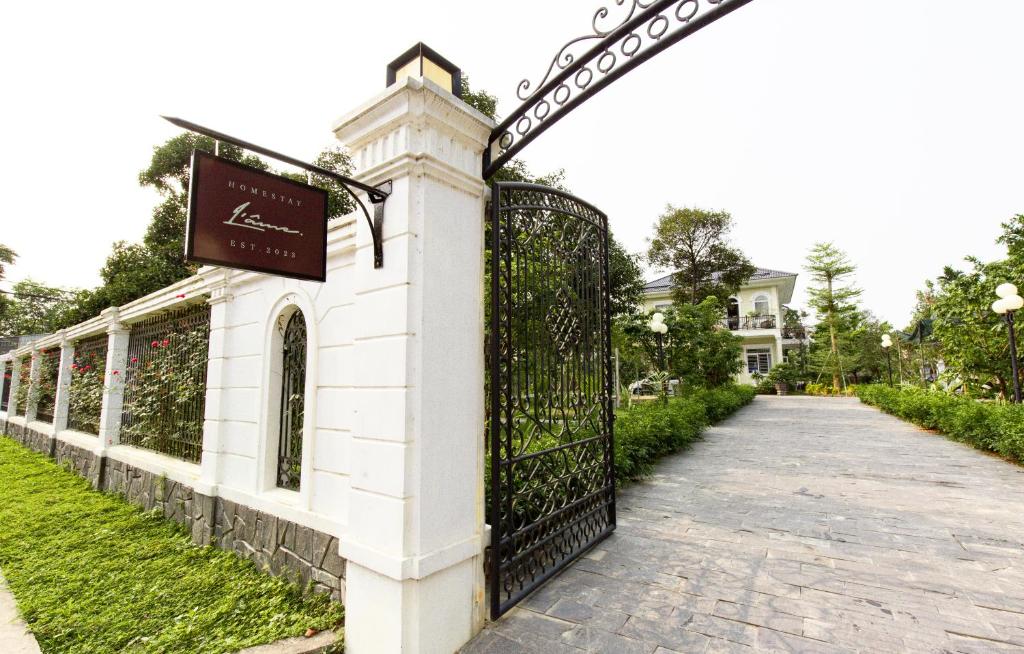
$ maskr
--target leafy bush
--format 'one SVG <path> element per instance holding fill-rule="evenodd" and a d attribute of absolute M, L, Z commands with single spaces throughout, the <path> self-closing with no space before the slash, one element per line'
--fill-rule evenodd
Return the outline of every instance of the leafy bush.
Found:
<path fill-rule="evenodd" d="M 751 401 L 756 393 L 750 386 L 731 385 L 710 389 L 693 390 L 685 396 L 670 399 L 667 405 L 660 402 L 636 404 L 630 409 L 617 411 L 615 426 L 615 466 L 617 479 L 621 481 L 638 479 L 650 473 L 657 459 L 680 449 L 697 439 L 706 425 L 719 421 Z"/>
<path fill-rule="evenodd" d="M 805 393 L 809 395 L 833 397 L 844 396 L 851 397 L 857 394 L 857 385 L 850 385 L 843 389 L 837 389 L 829 384 L 812 383 L 808 383 L 805 388 Z"/>
<path fill-rule="evenodd" d="M 966 397 L 912 387 L 902 387 L 892 388 L 879 384 L 858 387 L 857 393 L 862 402 L 877 407 L 886 412 L 915 423 L 923 427 L 940 431 L 957 441 L 967 443 L 979 449 L 998 453 L 1020 463 L 1024 463 L 1024 406 L 1001 403 L 982 402 Z"/>

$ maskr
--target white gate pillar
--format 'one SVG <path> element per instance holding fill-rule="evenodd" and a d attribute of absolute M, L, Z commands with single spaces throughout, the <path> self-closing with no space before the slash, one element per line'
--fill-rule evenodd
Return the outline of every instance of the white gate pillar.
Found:
<path fill-rule="evenodd" d="M 385 206 L 383 268 L 374 269 L 370 230 L 361 214 L 358 219 L 356 264 L 354 268 L 353 425 L 348 533 L 341 540 L 341 553 L 346 559 L 346 647 L 349 652 L 453 652 L 482 626 L 484 607 L 482 557 L 484 521 L 483 490 L 484 383 L 483 302 L 483 227 L 485 186 L 481 178 L 481 155 L 493 122 L 430 82 L 407 77 L 337 123 L 335 134 L 350 150 L 360 181 L 375 185 L 392 179 L 394 189 Z"/>

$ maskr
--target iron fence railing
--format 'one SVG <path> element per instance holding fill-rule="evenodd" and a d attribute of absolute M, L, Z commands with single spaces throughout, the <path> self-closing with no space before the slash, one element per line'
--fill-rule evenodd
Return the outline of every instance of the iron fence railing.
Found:
<path fill-rule="evenodd" d="M 2 381 L 2 391 L 0 391 L 0 411 L 8 411 L 11 385 L 13 374 L 13 364 L 8 362 L 4 362 L 2 369 L 3 376 Z"/>
<path fill-rule="evenodd" d="M 57 347 L 44 350 L 40 353 L 40 369 L 34 392 L 36 407 L 36 413 L 35 420 L 42 422 L 53 424 L 58 379 L 60 365 L 61 349 Z"/>
<path fill-rule="evenodd" d="M 741 317 L 737 316 L 731 316 L 723 320 L 723 324 L 730 330 L 747 330 L 770 329 L 775 329 L 777 325 L 776 315 L 766 314 L 765 315 L 745 316 Z"/>
<path fill-rule="evenodd" d="M 68 427 L 74 430 L 95 435 L 99 434 L 100 416 L 104 385 L 108 337 L 105 334 L 82 340 L 75 344 L 73 363 L 71 367 L 71 383 L 69 388 Z"/>
<path fill-rule="evenodd" d="M 110 370 L 108 378 L 123 378 L 125 386 L 120 439 L 123 443 L 145 448 L 197 463 L 201 456 L 209 339 L 210 310 L 205 303 L 192 308 L 165 314 L 131 325 L 126 371 Z"/>

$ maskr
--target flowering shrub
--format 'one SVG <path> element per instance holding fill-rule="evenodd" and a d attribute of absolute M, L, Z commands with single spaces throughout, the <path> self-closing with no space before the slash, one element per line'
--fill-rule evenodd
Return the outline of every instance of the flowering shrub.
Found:
<path fill-rule="evenodd" d="M 131 356 L 125 371 L 111 370 L 108 376 L 109 384 L 126 383 L 123 423 L 120 436 L 123 442 L 198 462 L 201 451 L 209 330 L 208 323 L 193 326 L 186 331 L 165 334 L 150 341 L 147 350 Z"/>
<path fill-rule="evenodd" d="M 82 352 L 77 349 L 71 368 L 72 379 L 69 391 L 69 426 L 73 429 L 93 434 L 99 434 L 100 416 L 104 387 L 105 348 Z"/>
<path fill-rule="evenodd" d="M 31 360 L 27 357 L 22 359 L 18 376 L 19 384 L 12 396 L 13 408 L 11 415 L 19 415 L 24 416 L 26 413 L 30 381 Z"/>
<path fill-rule="evenodd" d="M 30 390 L 29 402 L 36 407 L 36 418 L 52 423 L 56 397 L 60 357 L 60 349 L 44 351 L 40 354 L 38 379 Z"/>

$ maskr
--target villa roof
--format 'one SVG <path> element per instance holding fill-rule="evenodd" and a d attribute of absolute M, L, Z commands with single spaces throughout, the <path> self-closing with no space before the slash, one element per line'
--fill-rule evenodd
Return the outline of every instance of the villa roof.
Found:
<path fill-rule="evenodd" d="M 797 277 L 796 273 L 787 272 L 757 267 L 755 273 L 750 277 L 749 281 L 759 281 L 776 278 Z M 644 286 L 644 293 L 653 293 L 668 290 L 673 287 L 672 280 L 673 272 L 664 276 L 649 282 Z M 712 279 L 717 281 L 720 275 L 719 273 L 713 273 Z"/>

